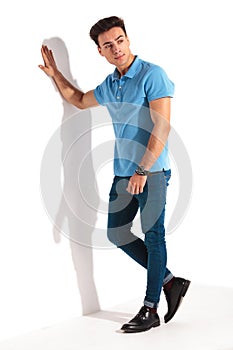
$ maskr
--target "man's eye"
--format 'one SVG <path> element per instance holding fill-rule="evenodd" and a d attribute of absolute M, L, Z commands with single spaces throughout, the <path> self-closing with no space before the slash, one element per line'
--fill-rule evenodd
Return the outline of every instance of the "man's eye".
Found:
<path fill-rule="evenodd" d="M 109 49 L 113 46 L 110 44 L 106 45 L 104 47 L 105 49 Z"/>
<path fill-rule="evenodd" d="M 118 44 L 124 43 L 122 42 L 125 40 L 122 39 L 120 40 L 118 40 Z"/>

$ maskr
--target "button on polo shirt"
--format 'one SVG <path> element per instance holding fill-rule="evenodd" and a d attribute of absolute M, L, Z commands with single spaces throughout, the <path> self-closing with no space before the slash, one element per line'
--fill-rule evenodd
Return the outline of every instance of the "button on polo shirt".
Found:
<path fill-rule="evenodd" d="M 120 77 L 117 69 L 111 74 L 107 76 L 103 83 L 96 87 L 94 93 L 98 103 L 107 107 L 112 119 L 116 140 L 115 144 L 114 165 L 114 173 L 118 176 L 132 176 L 135 170 L 146 150 L 150 135 L 154 125 L 151 120 L 149 108 L 149 102 L 156 99 L 164 97 L 173 97 L 174 91 L 174 85 L 165 72 L 160 66 L 141 60 L 137 56 L 130 68 L 124 76 Z M 160 156 L 149 171 L 156 171 L 170 168 L 169 160 L 167 144 Z"/>

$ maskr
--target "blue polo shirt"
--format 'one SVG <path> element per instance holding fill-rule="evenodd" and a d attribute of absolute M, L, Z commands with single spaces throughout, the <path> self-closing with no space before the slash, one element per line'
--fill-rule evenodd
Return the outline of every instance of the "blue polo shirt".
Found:
<path fill-rule="evenodd" d="M 117 69 L 104 80 L 94 91 L 95 96 L 99 104 L 106 106 L 112 119 L 113 126 L 116 138 L 115 142 L 114 161 L 114 174 L 118 176 L 132 176 L 141 160 L 146 150 L 150 135 L 154 125 L 151 119 L 149 105 L 150 101 L 164 97 L 173 97 L 174 91 L 174 84 L 168 77 L 165 71 L 159 66 L 142 60 L 136 56 L 135 60 L 125 75 L 120 77 Z M 158 171 L 163 169 L 168 170 L 170 167 L 168 149 L 167 143 L 160 156 L 150 169 L 151 172 Z"/>

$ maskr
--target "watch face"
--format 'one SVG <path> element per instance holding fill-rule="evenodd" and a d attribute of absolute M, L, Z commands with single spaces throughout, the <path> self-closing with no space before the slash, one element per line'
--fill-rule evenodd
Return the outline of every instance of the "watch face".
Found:
<path fill-rule="evenodd" d="M 145 170 L 144 166 L 138 166 L 137 170 L 136 168 L 136 173 L 139 175 L 147 176 L 149 173 L 149 171 Z"/>

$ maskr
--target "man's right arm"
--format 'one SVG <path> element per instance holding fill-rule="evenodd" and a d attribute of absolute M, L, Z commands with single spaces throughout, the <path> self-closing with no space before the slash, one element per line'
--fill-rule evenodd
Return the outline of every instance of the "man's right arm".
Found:
<path fill-rule="evenodd" d="M 64 99 L 68 102 L 81 109 L 97 106 L 99 105 L 94 95 L 94 90 L 91 90 L 85 93 L 78 89 L 69 82 L 62 74 L 58 69 L 55 61 L 53 55 L 52 50 L 49 50 L 47 46 L 42 46 L 41 51 L 44 62 L 44 65 L 39 65 L 39 68 L 43 70 L 47 75 L 53 79 L 60 93 Z"/>

